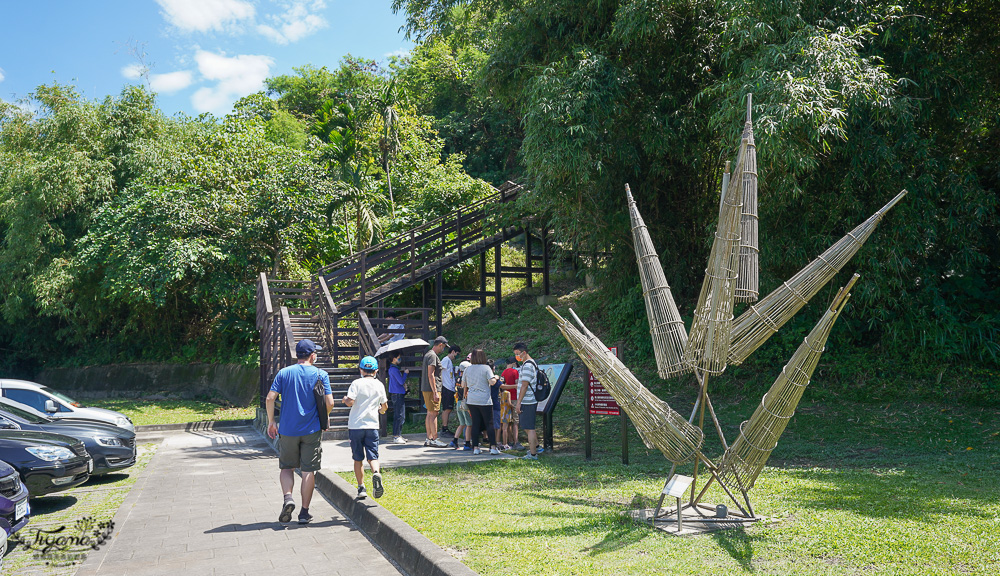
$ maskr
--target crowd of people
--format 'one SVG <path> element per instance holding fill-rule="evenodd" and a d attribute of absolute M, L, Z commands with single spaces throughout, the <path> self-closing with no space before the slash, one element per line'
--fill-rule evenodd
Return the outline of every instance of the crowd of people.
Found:
<path fill-rule="evenodd" d="M 483 441 L 487 441 L 489 454 L 495 455 L 507 450 L 528 450 L 523 458 L 537 461 L 538 445 L 536 429 L 536 401 L 533 393 L 539 365 L 529 355 L 526 343 L 518 342 L 513 347 L 513 357 L 506 359 L 504 369 L 496 374 L 496 361 L 488 359 L 483 349 L 475 348 L 460 362 L 461 347 L 450 344 L 444 336 L 438 336 L 424 355 L 420 368 L 420 392 L 426 412 L 424 446 L 472 451 L 476 454 L 484 453 Z M 401 368 L 402 354 L 391 354 L 387 374 L 391 404 L 393 408 L 392 436 L 394 443 L 401 444 L 408 442 L 402 435 L 409 370 Z M 527 447 L 519 442 L 520 429 L 525 431 Z M 457 420 L 454 430 L 450 426 Z"/>
<path fill-rule="evenodd" d="M 420 392 L 426 409 L 424 446 L 472 451 L 476 455 L 485 453 L 484 439 L 490 454 L 497 455 L 506 450 L 528 450 L 523 459 L 536 461 L 539 450 L 535 428 L 537 402 L 533 394 L 539 367 L 529 354 L 526 343 L 518 342 L 513 347 L 514 357 L 505 361 L 506 367 L 497 376 L 495 362 L 488 359 L 482 347 L 474 349 L 456 365 L 461 349 L 439 335 L 424 355 L 420 369 Z M 296 344 L 297 363 L 282 369 L 276 376 L 266 398 L 267 434 L 279 443 L 279 479 L 284 497 L 278 522 L 290 523 L 295 506 L 293 498 L 294 471 L 297 467 L 302 473 L 299 523 L 304 524 L 312 520 L 309 508 L 322 455 L 321 433 L 329 424 L 323 420 L 335 404 L 328 374 L 314 365 L 320 348 L 305 338 Z M 371 471 L 374 496 L 378 499 L 385 490 L 378 460 L 380 415 L 386 413 L 391 404 L 393 411 L 393 443 L 406 444 L 402 434 L 409 369 L 401 369 L 402 354 L 390 354 L 387 371 L 388 389 L 378 377 L 379 361 L 367 355 L 358 364 L 360 378 L 353 381 L 341 402 L 351 409 L 348 421 L 348 432 L 360 500 L 367 496 L 364 484 L 364 461 L 368 462 Z M 280 396 L 282 404 L 281 420 L 275 420 L 275 405 Z M 519 429 L 524 429 L 528 447 L 519 442 Z M 453 414 L 458 422 L 453 433 L 450 428 Z"/>

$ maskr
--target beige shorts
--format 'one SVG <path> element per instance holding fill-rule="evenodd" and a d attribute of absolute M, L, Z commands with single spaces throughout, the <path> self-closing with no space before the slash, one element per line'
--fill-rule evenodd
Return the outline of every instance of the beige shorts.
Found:
<path fill-rule="evenodd" d="M 433 398 L 433 392 L 427 391 L 422 392 L 424 400 L 425 406 L 428 411 L 440 412 L 440 395 L 438 396 L 438 400 L 436 403 Z"/>
<path fill-rule="evenodd" d="M 314 472 L 320 470 L 322 450 L 321 441 L 321 430 L 305 436 L 291 436 L 279 435 L 279 469 L 293 469 L 298 468 L 303 472 Z"/>

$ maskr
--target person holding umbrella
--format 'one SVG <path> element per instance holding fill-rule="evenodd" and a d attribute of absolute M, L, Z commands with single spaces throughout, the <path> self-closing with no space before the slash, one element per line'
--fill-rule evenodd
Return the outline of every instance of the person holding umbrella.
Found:
<path fill-rule="evenodd" d="M 389 397 L 393 412 L 393 442 L 396 444 L 406 444 L 406 439 L 402 437 L 402 428 L 405 417 L 405 396 L 407 391 L 405 382 L 409 369 L 401 371 L 399 367 L 402 356 L 401 352 L 397 351 L 390 354 L 390 364 L 388 369 L 389 391 Z"/>

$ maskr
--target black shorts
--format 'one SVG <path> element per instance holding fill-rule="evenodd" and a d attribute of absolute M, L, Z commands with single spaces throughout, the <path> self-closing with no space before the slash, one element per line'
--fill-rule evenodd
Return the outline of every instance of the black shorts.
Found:
<path fill-rule="evenodd" d="M 451 410 L 455 410 L 455 392 L 442 387 L 441 394 L 441 411 Z"/>

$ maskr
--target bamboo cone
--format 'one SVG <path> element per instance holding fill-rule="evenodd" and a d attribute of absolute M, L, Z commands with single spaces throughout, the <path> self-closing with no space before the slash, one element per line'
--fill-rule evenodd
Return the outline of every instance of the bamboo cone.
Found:
<path fill-rule="evenodd" d="M 741 232 L 738 276 L 734 299 L 738 302 L 757 302 L 759 295 L 759 284 L 758 209 L 758 181 L 756 152 L 751 118 L 752 94 L 747 94 L 747 113 L 743 136 L 746 141 L 743 180 L 743 200 L 741 218 Z"/>
<path fill-rule="evenodd" d="M 637 259 L 650 328 L 650 332 L 659 375 L 663 379 L 684 374 L 690 371 L 690 367 L 684 362 L 684 350 L 687 343 L 687 333 L 681 318 L 646 226 L 638 210 L 627 183 L 626 192 Z"/>
<path fill-rule="evenodd" d="M 907 191 L 903 190 L 877 212 L 837 242 L 799 272 L 755 305 L 751 305 L 733 324 L 731 348 L 729 352 L 729 363 L 739 365 L 775 333 L 805 305 L 857 252 L 872 233 L 887 212 L 906 195 Z M 693 328 L 690 337 L 694 338 Z"/>
<path fill-rule="evenodd" d="M 659 449 L 668 460 L 676 464 L 683 464 L 699 456 L 699 451 L 703 441 L 703 433 L 646 388 L 635 377 L 596 336 L 587 329 L 571 309 L 570 313 L 580 326 L 579 330 L 562 317 L 551 307 L 546 308 L 555 317 L 561 332 L 582 360 L 630 418 L 647 448 Z"/>
<path fill-rule="evenodd" d="M 741 425 L 739 435 L 734 443 L 723 455 L 718 476 L 720 480 L 730 486 L 741 485 L 747 490 L 751 489 L 792 416 L 815 369 L 831 330 L 850 296 L 849 292 L 858 278 L 856 273 L 847 286 L 841 289 L 828 310 L 805 339 L 761 401 L 760 405 L 751 417 Z"/>
<path fill-rule="evenodd" d="M 685 361 L 692 367 L 711 374 L 719 374 L 725 370 L 731 339 L 730 334 L 733 317 L 734 295 L 737 275 L 740 235 L 740 221 L 742 209 L 744 161 L 747 141 L 743 139 L 740 149 L 739 160 L 726 192 L 698 303 L 696 308 L 685 351 Z"/>

